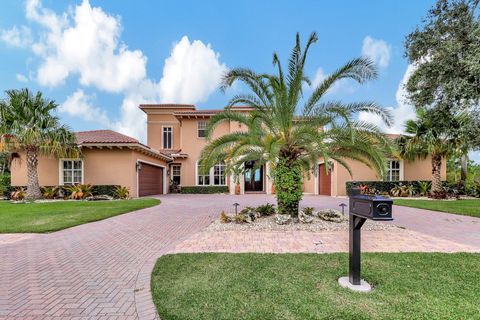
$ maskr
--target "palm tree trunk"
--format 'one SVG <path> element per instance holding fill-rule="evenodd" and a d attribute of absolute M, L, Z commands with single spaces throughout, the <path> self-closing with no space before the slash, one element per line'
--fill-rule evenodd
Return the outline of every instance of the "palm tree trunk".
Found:
<path fill-rule="evenodd" d="M 26 196 L 27 200 L 35 200 L 41 198 L 41 192 L 39 183 L 38 178 L 38 173 L 37 169 L 38 165 L 38 155 L 36 150 L 27 149 L 27 176 L 28 180 Z"/>
<path fill-rule="evenodd" d="M 432 154 L 432 188 L 431 190 L 432 194 L 443 191 L 442 190 L 441 171 L 442 162 L 442 158 L 441 155 L 434 154 L 433 156 Z"/>
<path fill-rule="evenodd" d="M 460 184 L 463 186 L 467 185 L 466 184 L 468 172 L 468 154 L 462 154 L 460 160 L 461 165 L 460 178 Z"/>
<path fill-rule="evenodd" d="M 298 218 L 299 207 L 299 203 L 303 196 L 302 189 L 302 176 L 303 172 L 301 167 L 295 159 L 280 158 L 276 166 L 274 176 L 275 177 L 274 181 L 276 189 L 276 193 L 278 212 L 281 214 L 288 214 L 294 219 Z"/>

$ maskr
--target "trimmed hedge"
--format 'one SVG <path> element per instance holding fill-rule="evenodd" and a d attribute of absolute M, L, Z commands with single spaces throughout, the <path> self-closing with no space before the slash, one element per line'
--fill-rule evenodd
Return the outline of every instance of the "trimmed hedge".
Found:
<path fill-rule="evenodd" d="M 185 194 L 205 194 L 224 193 L 228 193 L 228 186 L 182 186 L 180 189 L 180 193 Z"/>
<path fill-rule="evenodd" d="M 366 185 L 370 188 L 374 188 L 379 192 L 385 192 L 389 193 L 392 188 L 399 185 L 413 185 L 417 189 L 419 189 L 418 182 L 426 180 L 422 180 L 418 181 L 357 181 L 353 182 L 353 181 L 346 182 L 346 192 L 349 197 L 354 186 Z"/>
<path fill-rule="evenodd" d="M 115 196 L 115 191 L 117 187 L 121 187 L 118 185 L 94 185 L 92 188 L 92 194 L 95 195 L 107 195 L 113 197 Z"/>

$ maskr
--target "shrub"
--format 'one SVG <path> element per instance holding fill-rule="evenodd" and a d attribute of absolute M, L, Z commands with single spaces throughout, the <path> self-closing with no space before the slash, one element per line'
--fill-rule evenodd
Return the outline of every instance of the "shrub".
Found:
<path fill-rule="evenodd" d="M 72 185 L 64 187 L 68 190 L 69 194 L 70 192 L 69 198 L 71 199 L 78 200 L 83 199 L 87 197 L 92 196 L 92 186 L 89 184 L 78 184 L 76 185 Z"/>
<path fill-rule="evenodd" d="M 429 181 L 419 181 L 417 182 L 418 188 L 418 192 L 419 190 L 420 195 L 425 196 L 429 194 L 431 189 L 431 182 Z"/>
<path fill-rule="evenodd" d="M 228 187 L 226 186 L 183 186 L 179 189 L 182 194 L 205 194 L 224 193 L 228 193 Z"/>
<path fill-rule="evenodd" d="M 0 176 L 0 197 L 5 196 L 9 197 L 10 193 L 14 191 L 11 186 L 11 177 L 9 173 L 5 173 L 1 175 Z"/>
<path fill-rule="evenodd" d="M 114 196 L 115 198 L 122 199 L 128 199 L 130 196 L 129 190 L 127 187 L 123 186 L 117 186 L 115 189 Z"/>
<path fill-rule="evenodd" d="M 303 208 L 302 212 L 306 215 L 311 216 L 314 214 L 314 208 L 312 207 L 307 207 Z"/>
<path fill-rule="evenodd" d="M 25 199 L 26 193 L 25 189 L 21 187 L 13 191 L 10 195 L 11 200 L 17 201 Z"/>
<path fill-rule="evenodd" d="M 52 199 L 56 197 L 58 192 L 59 188 L 55 186 L 53 187 L 49 187 L 47 186 L 42 188 L 42 194 L 45 199 Z"/>
<path fill-rule="evenodd" d="M 242 213 L 235 215 L 233 218 L 234 222 L 237 223 L 246 223 L 247 221 L 247 216 L 244 214 L 240 214 Z"/>
<path fill-rule="evenodd" d="M 120 185 L 96 185 L 94 186 L 93 186 L 91 191 L 93 195 L 107 195 L 113 197 L 115 197 L 115 192 Z"/>
<path fill-rule="evenodd" d="M 275 214 L 275 207 L 273 204 L 267 203 L 268 204 L 258 206 L 255 210 L 261 216 L 268 216 L 274 214 Z"/>
<path fill-rule="evenodd" d="M 230 216 L 226 215 L 225 211 L 222 211 L 220 215 L 220 222 L 223 223 L 229 223 L 233 220 L 232 219 Z"/>
<path fill-rule="evenodd" d="M 347 195 L 352 195 L 352 188 L 356 186 L 363 186 L 361 185 L 367 186 L 371 190 L 375 189 L 376 193 L 381 194 L 390 193 L 391 190 L 398 185 L 412 185 L 414 188 L 414 190 L 419 190 L 419 182 L 426 182 L 430 183 L 430 181 L 422 180 L 417 181 L 358 181 L 354 182 L 352 181 L 346 182 Z"/>

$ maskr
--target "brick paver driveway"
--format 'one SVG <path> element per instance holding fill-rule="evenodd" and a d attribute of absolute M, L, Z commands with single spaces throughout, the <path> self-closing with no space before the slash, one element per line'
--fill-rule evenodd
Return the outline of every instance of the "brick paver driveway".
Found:
<path fill-rule="evenodd" d="M 237 196 L 217 195 L 169 195 L 161 197 L 162 205 L 49 234 L 0 235 L 0 319 L 154 319 L 156 315 L 150 293 L 150 274 L 156 259 L 165 252 L 174 252 L 177 247 L 194 239 L 205 226 L 224 209 L 231 209 L 234 202 L 238 202 L 243 206 L 252 206 L 274 201 L 273 196 L 259 195 Z M 480 219 L 436 213 L 424 210 L 396 207 L 394 213 L 399 224 L 430 239 L 441 239 L 447 241 L 441 246 L 458 245 L 471 245 L 480 249 Z M 302 205 L 318 208 L 336 208 L 348 199 L 313 196 L 306 196 Z M 311 242 L 308 233 L 290 233 L 291 239 L 306 239 Z M 279 239 L 274 236 L 270 236 L 272 244 Z M 336 242 L 336 236 L 327 235 L 326 239 L 330 238 Z M 262 247 L 253 247 L 253 251 L 262 251 Z M 471 235 L 475 230 L 477 235 Z"/>

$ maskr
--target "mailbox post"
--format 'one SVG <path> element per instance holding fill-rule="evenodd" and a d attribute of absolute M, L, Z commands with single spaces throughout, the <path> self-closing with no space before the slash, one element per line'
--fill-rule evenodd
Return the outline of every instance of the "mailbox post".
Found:
<path fill-rule="evenodd" d="M 339 284 L 352 290 L 357 291 L 367 292 L 371 290 L 371 286 L 361 278 L 361 228 L 367 219 L 378 221 L 388 221 L 393 220 L 392 215 L 392 210 L 393 200 L 384 197 L 375 195 L 363 195 L 357 193 L 350 195 L 349 206 L 349 276 L 340 278 Z"/>

